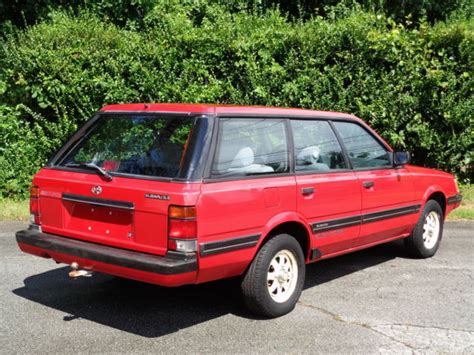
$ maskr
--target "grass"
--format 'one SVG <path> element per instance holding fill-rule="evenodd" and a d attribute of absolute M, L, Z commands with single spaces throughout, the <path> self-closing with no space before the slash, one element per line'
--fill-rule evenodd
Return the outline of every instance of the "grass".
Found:
<path fill-rule="evenodd" d="M 0 221 L 14 220 L 19 221 L 28 221 L 29 217 L 29 204 L 28 200 L 21 200 L 19 201 L 11 199 L 0 199 Z M 474 184 L 460 185 L 460 191 L 463 197 L 462 203 L 460 207 L 456 209 L 448 216 L 448 220 L 474 220 Z"/>
<path fill-rule="evenodd" d="M 0 199 L 0 221 L 28 221 L 29 217 L 29 200 L 20 200 L 20 201 L 9 199 Z"/>
<path fill-rule="evenodd" d="M 460 192 L 463 197 L 462 201 L 461 206 L 454 210 L 448 217 L 449 220 L 474 220 L 474 184 L 467 185 L 460 185 Z"/>

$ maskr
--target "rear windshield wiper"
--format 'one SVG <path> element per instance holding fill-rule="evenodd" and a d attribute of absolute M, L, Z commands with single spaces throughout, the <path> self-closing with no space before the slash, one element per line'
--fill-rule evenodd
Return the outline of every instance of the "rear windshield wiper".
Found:
<path fill-rule="evenodd" d="M 68 163 L 64 165 L 67 167 L 75 167 L 86 168 L 94 170 L 106 179 L 106 181 L 112 181 L 113 177 L 106 171 L 100 167 L 93 163 Z"/>

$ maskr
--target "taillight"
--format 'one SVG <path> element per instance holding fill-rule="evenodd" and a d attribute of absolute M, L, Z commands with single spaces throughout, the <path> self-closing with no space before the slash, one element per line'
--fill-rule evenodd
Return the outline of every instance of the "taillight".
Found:
<path fill-rule="evenodd" d="M 39 187 L 33 185 L 30 189 L 30 223 L 40 225 L 41 223 L 40 219 L 39 198 Z"/>
<path fill-rule="evenodd" d="M 193 206 L 177 206 L 171 205 L 168 210 L 168 248 L 169 250 L 185 252 L 193 252 L 197 250 L 197 229 L 196 208 Z"/>

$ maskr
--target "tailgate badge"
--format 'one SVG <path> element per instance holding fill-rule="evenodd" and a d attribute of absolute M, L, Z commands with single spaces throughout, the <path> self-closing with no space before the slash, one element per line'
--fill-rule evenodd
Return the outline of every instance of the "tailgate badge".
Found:
<path fill-rule="evenodd" d="M 96 186 L 95 186 L 91 188 L 91 192 L 96 195 L 102 194 L 101 193 L 102 191 L 102 187 L 98 185 Z"/>
<path fill-rule="evenodd" d="M 150 193 L 146 193 L 145 196 L 146 198 L 162 200 L 170 200 L 171 198 L 171 197 L 167 195 L 163 195 Z"/>

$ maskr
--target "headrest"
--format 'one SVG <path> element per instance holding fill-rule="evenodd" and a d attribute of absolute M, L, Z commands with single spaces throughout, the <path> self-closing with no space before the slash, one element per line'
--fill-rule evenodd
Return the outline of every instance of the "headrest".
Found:
<path fill-rule="evenodd" d="M 309 146 L 300 151 L 297 156 L 297 160 L 300 166 L 301 165 L 307 165 L 316 163 L 318 160 L 320 155 L 320 151 L 319 147 L 315 146 Z"/>
<path fill-rule="evenodd" d="M 254 163 L 254 154 L 252 148 L 248 147 L 242 147 L 238 152 L 233 159 L 231 164 L 231 168 L 238 168 L 248 166 Z"/>

